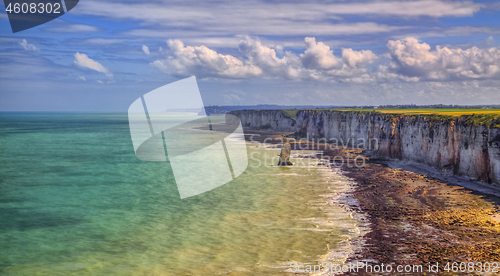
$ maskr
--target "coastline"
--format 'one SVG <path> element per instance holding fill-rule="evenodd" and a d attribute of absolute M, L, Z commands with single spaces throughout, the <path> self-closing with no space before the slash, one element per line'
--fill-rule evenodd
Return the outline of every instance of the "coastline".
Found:
<path fill-rule="evenodd" d="M 337 179 L 337 182 L 332 182 L 332 187 L 326 190 L 319 196 L 324 198 L 322 204 L 339 207 L 343 209 L 347 217 L 356 221 L 356 225 L 353 230 L 352 227 L 346 227 L 344 230 L 355 231 L 355 233 L 346 233 L 341 235 L 344 241 L 335 248 L 330 248 L 317 261 L 317 263 L 309 263 L 301 265 L 315 265 L 323 263 L 343 265 L 352 255 L 361 253 L 365 242 L 364 235 L 369 232 L 369 220 L 365 213 L 359 212 L 360 207 L 358 201 L 354 196 L 357 184 L 353 179 L 346 176 L 338 169 L 332 169 L 330 165 L 325 163 L 317 156 L 324 156 L 322 151 L 317 148 L 315 144 L 308 141 L 297 141 L 291 143 L 292 149 L 292 159 L 296 166 L 300 166 L 308 162 L 307 159 L 314 159 L 313 163 L 318 162 L 314 169 L 325 175 L 322 177 L 329 182 L 332 178 Z M 272 145 L 281 150 L 281 143 L 286 136 L 290 134 L 289 132 L 271 132 L 247 129 L 245 132 L 245 139 L 255 142 Z M 282 266 L 288 268 L 283 272 L 287 275 L 333 275 L 328 273 L 315 271 L 315 273 L 301 272 L 297 272 L 290 268 L 289 264 Z M 328 217 L 327 219 L 329 223 L 343 223 L 338 218 Z M 304 163 L 300 164 L 299 160 Z"/>
<path fill-rule="evenodd" d="M 483 114 L 459 115 L 442 115 L 437 111 L 431 114 L 403 114 L 370 110 L 324 110 L 320 109 L 314 110 L 304 109 L 300 110 L 254 110 L 232 111 L 225 117 L 228 123 L 237 124 L 241 121 L 244 127 L 269 131 L 281 131 L 294 132 L 293 136 L 300 139 L 315 140 L 343 146 L 355 146 L 369 150 L 374 157 L 385 159 L 398 159 L 421 163 L 455 175 L 464 175 L 488 184 L 500 185 L 500 120 L 499 113 L 487 115 Z"/>
<path fill-rule="evenodd" d="M 367 228 L 366 232 L 350 242 L 358 248 L 351 253 L 344 264 L 350 265 L 359 262 L 390 265 L 420 265 L 424 267 L 424 275 L 429 264 L 439 263 L 440 274 L 453 274 L 453 271 L 445 271 L 445 264 L 455 262 L 500 263 L 500 199 L 496 196 L 462 187 L 457 181 L 463 179 L 443 176 L 438 179 L 436 175 L 424 175 L 424 171 L 414 170 L 399 163 L 376 160 L 372 160 L 360 150 L 348 148 L 340 148 L 333 150 L 324 150 L 318 154 L 318 158 L 351 155 L 367 160 L 363 167 L 354 167 L 352 162 L 337 166 L 333 163 L 325 164 L 333 170 L 353 181 L 352 189 L 347 193 L 356 203 L 345 207 L 354 211 L 359 223 Z M 301 150 L 305 143 L 307 149 L 321 148 L 322 144 L 309 141 L 295 141 L 292 145 L 292 150 Z M 258 132 L 266 138 L 279 138 L 287 133 L 272 133 Z M 339 274 L 346 275 L 367 275 L 372 274 L 361 270 L 354 273 L 349 271 Z M 399 275 L 415 275 L 414 272 L 398 272 Z M 393 272 L 379 272 L 378 275 L 393 275 Z M 328 272 L 320 275 L 334 275 L 335 273 Z M 298 144 L 303 146 L 299 149 Z"/>
<path fill-rule="evenodd" d="M 355 226 L 348 225 L 343 229 L 349 232 L 344 233 L 339 236 L 344 240 L 334 248 L 328 246 L 328 250 L 317 260 L 317 263 L 305 263 L 300 265 L 309 265 L 313 266 L 323 263 L 327 263 L 330 265 L 343 265 L 352 255 L 357 254 L 362 251 L 365 242 L 364 235 L 369 232 L 369 226 L 370 223 L 366 214 L 358 211 L 360 207 L 358 201 L 354 196 L 357 184 L 354 180 L 346 176 L 337 169 L 332 169 L 330 165 L 326 163 L 317 156 L 324 156 L 322 151 L 317 148 L 315 144 L 307 141 L 297 141 L 292 143 L 292 162 L 294 162 L 294 166 L 302 166 L 306 163 L 313 166 L 315 170 L 322 174 L 325 181 L 332 184 L 323 193 L 319 195 L 320 199 L 316 202 L 310 202 L 309 204 L 320 204 L 340 207 L 348 218 L 355 221 Z M 281 143 L 285 137 L 291 133 L 285 132 L 270 132 L 245 129 L 245 138 L 254 142 L 270 145 L 281 150 Z M 315 271 L 314 273 L 302 272 L 294 271 L 289 264 L 285 264 L 282 268 L 288 268 L 283 271 L 286 275 L 332 275 L 328 273 Z M 327 217 L 325 223 L 334 223 L 337 227 L 344 222 L 337 215 Z M 315 159 L 309 164 L 311 159 Z"/>
<path fill-rule="evenodd" d="M 354 195 L 360 202 L 360 212 L 366 213 L 370 218 L 371 232 L 365 236 L 366 246 L 362 253 L 351 256 L 347 262 L 353 262 L 365 259 L 373 260 L 373 263 L 379 263 L 398 265 L 424 265 L 440 263 L 440 273 L 454 273 L 443 270 L 447 263 L 459 262 L 490 263 L 500 261 L 500 223 L 498 219 L 500 199 L 494 196 L 467 189 L 457 184 L 406 170 L 397 169 L 376 161 L 368 162 L 364 168 L 342 168 L 344 174 L 357 182 L 359 186 Z M 367 275 L 370 273 L 358 273 L 358 275 Z M 408 275 L 415 275 L 411 271 Z"/>

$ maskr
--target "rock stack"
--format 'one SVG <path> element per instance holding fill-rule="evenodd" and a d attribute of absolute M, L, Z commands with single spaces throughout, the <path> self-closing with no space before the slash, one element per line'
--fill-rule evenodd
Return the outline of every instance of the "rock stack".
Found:
<path fill-rule="evenodd" d="M 290 143 L 286 142 L 284 142 L 283 145 L 280 155 L 278 166 L 289 166 L 293 165 L 290 161 L 291 150 L 291 146 Z"/>

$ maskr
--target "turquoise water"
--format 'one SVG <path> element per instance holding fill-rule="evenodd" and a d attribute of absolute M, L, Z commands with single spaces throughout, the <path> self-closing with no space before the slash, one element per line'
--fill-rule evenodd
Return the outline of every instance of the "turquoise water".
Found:
<path fill-rule="evenodd" d="M 126 114 L 24 113 L 0 113 L 0 274 L 11 275 L 274 275 L 287 274 L 290 262 L 313 264 L 326 259 L 340 263 L 349 251 L 348 241 L 357 235 L 357 224 L 341 206 L 337 206 L 332 198 L 346 189 L 346 180 L 324 168 L 312 164 L 290 167 L 256 166 L 257 162 L 272 158 L 279 153 L 279 149 L 257 144 L 248 144 L 249 154 L 255 153 L 247 170 L 235 180 L 207 193 L 181 200 L 168 162 L 147 162 L 137 159 L 133 151 Z"/>

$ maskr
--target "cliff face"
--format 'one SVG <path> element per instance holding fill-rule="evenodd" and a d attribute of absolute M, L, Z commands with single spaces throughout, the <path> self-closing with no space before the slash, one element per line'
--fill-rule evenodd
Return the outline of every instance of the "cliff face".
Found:
<path fill-rule="evenodd" d="M 426 164 L 437 168 L 444 172 L 463 175 L 479 179 L 487 183 L 500 184 L 500 129 L 469 125 L 461 118 L 439 121 L 423 116 L 406 116 L 396 117 L 382 114 L 333 111 L 323 112 L 307 110 L 299 111 L 296 116 L 296 121 L 284 116 L 282 111 L 242 111 L 239 115 L 245 127 L 263 128 L 273 131 L 294 131 L 297 138 L 316 139 L 321 139 L 340 146 L 349 145 L 371 150 L 375 157 L 408 160 Z"/>
<path fill-rule="evenodd" d="M 286 132 L 295 132 L 295 120 L 285 116 L 282 111 L 278 110 L 244 110 L 240 111 L 232 111 L 228 113 L 237 116 L 241 121 L 243 127 L 250 128 L 273 131 Z M 231 116 L 226 116 L 226 122 L 230 124 L 238 124 L 238 122 L 232 122 L 235 118 Z"/>

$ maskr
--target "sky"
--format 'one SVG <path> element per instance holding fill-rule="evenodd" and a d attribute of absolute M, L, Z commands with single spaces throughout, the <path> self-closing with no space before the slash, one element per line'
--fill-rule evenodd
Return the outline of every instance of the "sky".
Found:
<path fill-rule="evenodd" d="M 183 0 L 165 1 L 95 0 L 80 0 L 79 4 L 67 14 L 45 24 L 13 34 L 4 8 L 0 13 L 0 111 L 60 111 L 125 112 L 133 101 L 151 90 L 187 77 L 196 76 L 205 105 L 244 105 L 267 104 L 294 105 L 333 105 L 444 104 L 472 105 L 479 104 L 500 104 L 500 1 L 346 1 L 212 0 L 203 1 Z"/>

